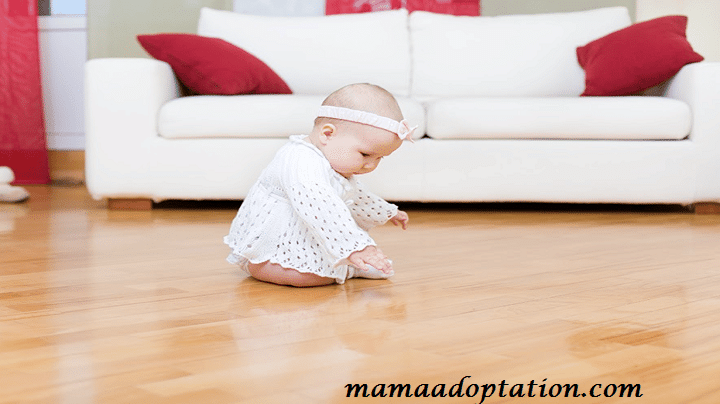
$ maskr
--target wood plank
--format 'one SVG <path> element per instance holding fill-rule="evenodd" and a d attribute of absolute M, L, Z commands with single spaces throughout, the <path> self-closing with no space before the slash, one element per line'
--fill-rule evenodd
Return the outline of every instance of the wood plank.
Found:
<path fill-rule="evenodd" d="M 83 184 L 85 177 L 85 152 L 81 150 L 80 151 L 74 150 L 70 151 L 66 150 L 48 150 L 48 154 L 50 174 L 52 181 L 62 184 Z"/>
<path fill-rule="evenodd" d="M 347 398 L 347 384 L 368 384 L 368 395 L 397 382 L 410 385 L 413 393 L 445 383 L 445 394 L 463 379 L 465 394 L 472 385 L 496 384 L 496 391 L 485 403 L 516 401 L 509 394 L 515 384 L 527 395 L 532 382 L 537 402 L 567 403 L 567 397 L 539 397 L 559 385 L 577 383 L 580 395 L 595 386 L 639 384 L 642 400 L 618 396 L 578 399 L 590 403 L 650 402 L 663 404 L 720 402 L 717 378 L 720 367 L 720 217 L 676 209 L 598 208 L 547 209 L 490 205 L 408 205 L 411 226 L 405 232 L 388 224 L 371 232 L 383 251 L 394 260 L 396 275 L 388 281 L 350 280 L 343 285 L 308 289 L 282 287 L 254 281 L 224 261 L 229 249 L 221 242 L 237 210 L 216 205 L 166 208 L 151 211 L 107 210 L 104 202 L 92 200 L 83 187 L 27 186 L 32 198 L 22 205 L 4 205 L 0 215 L 0 404 L 63 402 L 144 403 L 298 403 L 375 402 L 378 398 Z M 411 402 L 481 402 L 482 392 L 473 397 L 405 398 Z M 500 382 L 508 383 L 500 397 Z"/>
<path fill-rule="evenodd" d="M 145 198 L 109 198 L 107 204 L 108 209 L 113 210 L 152 210 L 152 200 Z"/>

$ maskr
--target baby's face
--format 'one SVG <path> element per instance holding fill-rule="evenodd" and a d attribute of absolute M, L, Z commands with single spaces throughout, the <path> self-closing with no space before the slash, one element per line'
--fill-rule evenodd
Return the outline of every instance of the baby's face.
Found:
<path fill-rule="evenodd" d="M 334 170 L 347 178 L 353 175 L 364 174 L 374 171 L 383 157 L 388 156 L 400 147 L 402 140 L 394 133 L 367 125 L 354 123 L 347 125 L 343 125 L 335 135 L 330 138 L 323 151 Z"/>

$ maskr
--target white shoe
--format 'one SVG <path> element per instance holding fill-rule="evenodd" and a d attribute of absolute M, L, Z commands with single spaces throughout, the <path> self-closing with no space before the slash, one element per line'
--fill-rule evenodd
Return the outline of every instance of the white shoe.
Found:
<path fill-rule="evenodd" d="M 17 186 L 12 186 L 8 184 L 0 184 L 0 202 L 9 202 L 13 203 L 17 202 L 21 202 L 28 199 L 30 195 L 24 188 Z"/>

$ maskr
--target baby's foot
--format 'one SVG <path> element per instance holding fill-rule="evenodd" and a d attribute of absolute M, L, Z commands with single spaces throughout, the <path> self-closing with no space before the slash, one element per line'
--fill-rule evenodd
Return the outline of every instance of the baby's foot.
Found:
<path fill-rule="evenodd" d="M 378 279 L 386 279 L 394 275 L 394 270 L 392 270 L 388 273 L 383 272 L 379 270 L 368 264 L 365 265 L 369 269 L 366 271 L 356 267 L 352 266 L 348 269 L 353 272 L 349 278 L 355 278 Z M 393 261 L 387 260 L 391 263 Z"/>

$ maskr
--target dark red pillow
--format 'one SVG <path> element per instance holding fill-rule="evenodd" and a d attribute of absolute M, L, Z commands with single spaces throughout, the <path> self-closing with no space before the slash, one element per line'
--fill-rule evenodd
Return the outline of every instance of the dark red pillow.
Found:
<path fill-rule="evenodd" d="M 686 64 L 703 61 L 703 57 L 694 51 L 686 38 L 687 16 L 666 16 L 632 25 L 591 42 L 584 46 L 577 48 L 577 57 L 586 74 L 584 96 L 599 96 L 630 95 L 657 85 L 671 78 Z"/>
<path fill-rule="evenodd" d="M 282 78 L 277 75 L 272 69 L 259 59 L 246 51 L 222 39 L 189 34 L 155 34 L 153 35 L 138 35 L 137 39 L 145 50 L 156 59 L 167 62 L 182 83 L 195 93 L 205 95 L 270 94 L 292 94 L 291 90 Z"/>

